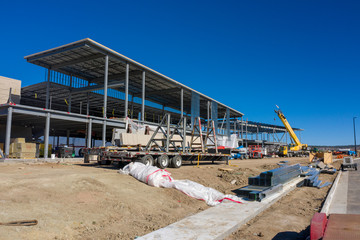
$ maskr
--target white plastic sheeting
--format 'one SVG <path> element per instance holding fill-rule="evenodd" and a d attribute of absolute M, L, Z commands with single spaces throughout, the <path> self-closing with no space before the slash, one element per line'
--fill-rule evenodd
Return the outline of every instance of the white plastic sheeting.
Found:
<path fill-rule="evenodd" d="M 141 163 L 137 162 L 133 162 L 123 167 L 125 168 L 119 170 L 119 173 L 124 174 L 129 174 L 139 180 L 151 186 L 158 187 L 170 188 L 174 188 L 178 190 L 191 197 L 201 200 L 205 201 L 208 205 L 213 206 L 217 205 L 225 200 L 241 203 L 241 199 L 233 195 L 225 195 L 218 191 L 212 188 L 210 188 L 189 180 L 175 180 L 171 177 L 171 173 L 163 169 L 158 168 L 153 166 L 147 166 Z"/>
<path fill-rule="evenodd" d="M 217 136 L 217 145 L 219 146 L 223 146 L 231 148 L 235 148 L 239 147 L 236 134 L 233 134 L 229 136 L 231 137 L 223 136 Z"/>

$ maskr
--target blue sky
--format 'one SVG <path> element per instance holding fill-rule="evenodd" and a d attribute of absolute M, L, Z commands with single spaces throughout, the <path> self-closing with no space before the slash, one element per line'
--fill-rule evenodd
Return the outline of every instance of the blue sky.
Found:
<path fill-rule="evenodd" d="M 9 1 L 1 3 L 0 28 L 0 75 L 23 80 L 23 86 L 44 80 L 44 70 L 26 62 L 23 56 L 88 37 L 170 77 L 220 101 L 244 113 L 249 120 L 281 124 L 274 112 L 275 104 L 279 105 L 292 125 L 303 128 L 302 139 L 304 143 L 326 145 L 353 144 L 352 117 L 360 115 L 359 101 L 360 53 L 360 1 L 316 1 L 312 0 L 274 1 L 94 1 Z M 357 122 L 360 135 L 360 117 Z"/>

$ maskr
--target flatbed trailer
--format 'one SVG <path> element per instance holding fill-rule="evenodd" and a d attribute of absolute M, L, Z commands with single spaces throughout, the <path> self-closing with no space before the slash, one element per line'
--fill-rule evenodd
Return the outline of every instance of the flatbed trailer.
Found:
<path fill-rule="evenodd" d="M 155 151 L 143 151 L 142 149 L 134 147 L 98 147 L 94 148 L 83 148 L 84 158 L 84 162 L 88 163 L 91 161 L 96 161 L 100 164 L 111 164 L 114 162 L 134 162 L 136 161 L 141 162 L 147 165 L 156 165 L 161 168 L 172 167 L 177 168 L 181 167 L 183 161 L 197 162 L 210 161 L 213 163 L 216 161 L 225 161 L 227 165 L 230 155 L 231 154 L 219 153 L 213 153 L 191 152 L 164 152 L 153 150 Z"/>

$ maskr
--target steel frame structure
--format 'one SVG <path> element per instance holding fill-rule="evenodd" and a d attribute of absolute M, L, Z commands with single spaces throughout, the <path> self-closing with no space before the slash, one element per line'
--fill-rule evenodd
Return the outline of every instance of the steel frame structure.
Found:
<path fill-rule="evenodd" d="M 215 121 L 216 134 L 229 135 L 235 133 L 242 142 L 253 134 L 253 122 L 242 121 L 243 113 L 227 106 L 168 77 L 96 42 L 88 38 L 24 57 L 28 62 L 46 68 L 45 81 L 22 88 L 21 104 L 8 104 L 0 105 L 0 123 L 6 123 L 5 144 L 5 156 L 9 156 L 9 149 L 11 134 L 12 124 L 20 124 L 42 129 L 45 143 L 45 157 L 47 157 L 50 133 L 54 136 L 85 136 L 87 148 L 92 146 L 92 135 L 101 140 L 104 147 L 111 127 L 124 128 L 127 117 L 134 118 L 140 123 L 155 125 L 161 121 L 166 113 L 171 113 L 171 124 L 176 124 L 183 118 L 190 119 L 198 117 L 206 124 L 210 121 Z M 265 124 L 257 123 L 258 134 L 266 128 Z M 272 127 L 273 135 L 281 132 L 280 126 Z M 199 103 L 193 104 L 192 98 L 194 94 L 199 96 Z M 199 111 L 198 116 L 191 116 L 191 112 L 195 108 Z M 220 124 L 223 115 L 223 122 L 225 131 Z M 80 135 L 79 128 L 84 129 Z"/>

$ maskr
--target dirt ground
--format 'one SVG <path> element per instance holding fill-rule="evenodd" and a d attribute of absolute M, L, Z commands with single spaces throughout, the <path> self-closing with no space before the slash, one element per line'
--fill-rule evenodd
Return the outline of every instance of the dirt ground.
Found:
<path fill-rule="evenodd" d="M 0 226 L 0 239 L 132 239 L 173 223 L 185 217 L 209 208 L 203 201 L 193 199 L 174 189 L 154 188 L 138 181 L 130 176 L 117 173 L 119 167 L 101 166 L 94 164 L 68 163 L 0 163 L 0 222 L 36 219 L 39 223 L 35 226 L 24 227 L 6 226 Z M 296 189 L 286 197 L 228 238 L 229 239 L 269 239 L 289 231 L 299 236 L 301 231 L 307 228 L 313 213 L 317 211 L 324 199 L 329 187 L 318 189 L 305 187 Z M 185 165 L 178 169 L 168 168 L 175 179 L 189 179 L 227 194 L 233 194 L 232 190 L 247 185 L 247 177 L 256 175 L 265 170 L 275 168 L 280 160 L 288 160 L 292 163 L 306 163 L 307 159 L 294 158 L 290 159 L 277 159 L 231 161 L 229 166 L 221 163 L 209 164 L 202 164 L 198 167 L 193 165 Z M 336 176 L 328 175 L 321 175 L 323 179 L 331 180 Z M 232 168 L 231 172 L 220 170 L 222 168 Z"/>

